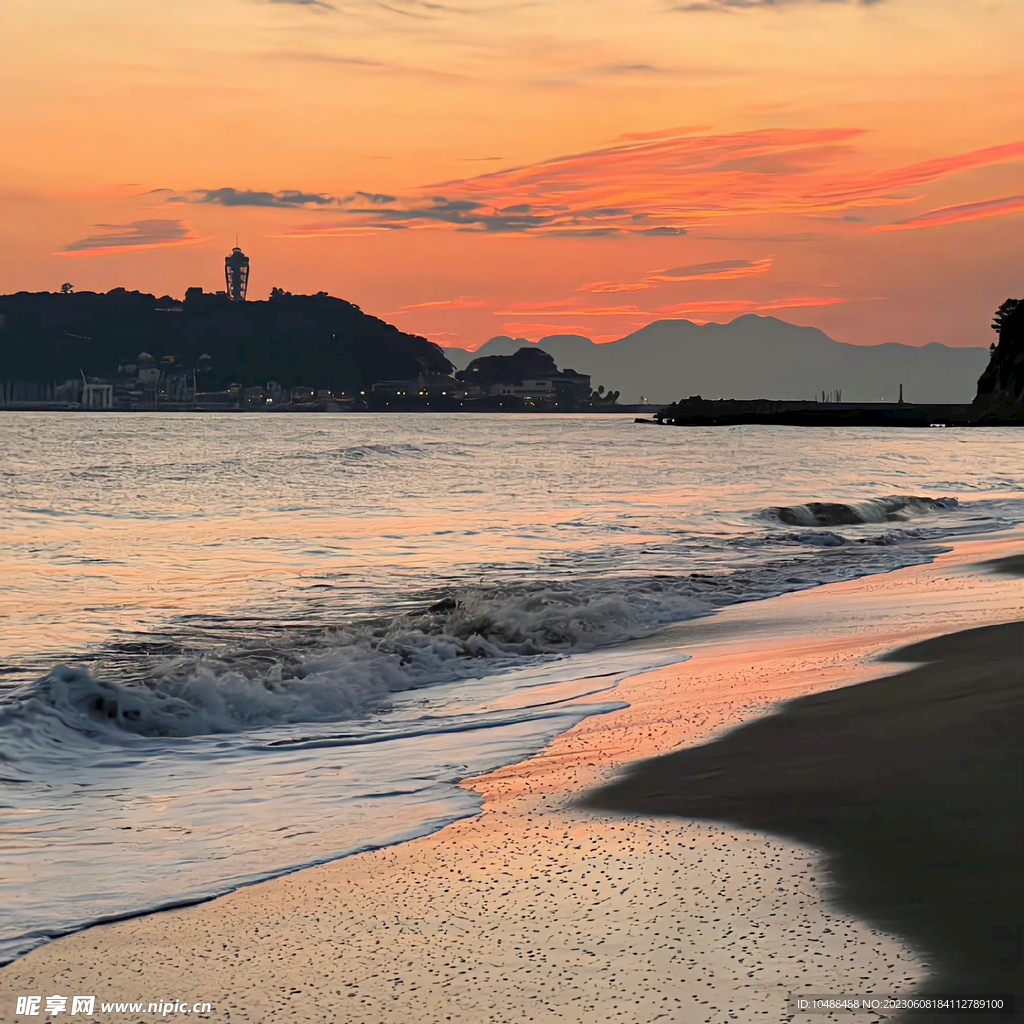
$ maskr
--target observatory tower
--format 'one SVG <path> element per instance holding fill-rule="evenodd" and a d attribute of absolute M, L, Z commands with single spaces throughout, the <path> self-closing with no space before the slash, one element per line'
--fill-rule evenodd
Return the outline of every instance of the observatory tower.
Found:
<path fill-rule="evenodd" d="M 228 296 L 231 301 L 241 302 L 245 300 L 249 270 L 249 259 L 236 244 L 230 255 L 225 258 L 225 270 L 226 288 Z"/>

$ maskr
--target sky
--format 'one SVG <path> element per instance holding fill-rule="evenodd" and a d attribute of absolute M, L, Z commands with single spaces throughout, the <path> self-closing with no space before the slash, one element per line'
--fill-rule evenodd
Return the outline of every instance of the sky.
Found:
<path fill-rule="evenodd" d="M 271 288 L 336 294 L 414 334 L 472 350 L 500 333 L 531 339 L 570 332 L 609 342 L 660 318 L 723 322 L 754 312 L 816 327 L 845 343 L 989 345 L 991 313 L 1005 298 L 1024 294 L 1024 76 L 1020 72 L 1024 6 L 1016 0 L 210 0 L 66 0 L 57 7 L 32 0 L 3 0 L 0 26 L 0 291 L 125 288 L 181 297 L 187 287 L 223 288 L 223 259 L 237 239 L 251 260 L 249 298 L 266 298 Z"/>

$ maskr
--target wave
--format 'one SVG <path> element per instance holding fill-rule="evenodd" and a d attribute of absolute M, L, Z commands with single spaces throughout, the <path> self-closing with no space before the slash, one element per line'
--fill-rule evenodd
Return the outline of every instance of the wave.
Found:
<path fill-rule="evenodd" d="M 102 663 L 97 673 L 60 664 L 40 679 L 12 690 L 0 704 L 0 736 L 40 750 L 72 732 L 95 739 L 199 736 L 302 723 L 350 720 L 386 710 L 393 694 L 436 684 L 487 676 L 542 661 L 605 648 L 652 633 L 667 624 L 705 615 L 717 608 L 929 560 L 935 549 L 889 537 L 876 544 L 847 544 L 840 535 L 826 532 L 814 543 L 798 535 L 788 539 L 790 555 L 757 565 L 710 573 L 570 579 L 562 585 L 540 584 L 458 590 L 409 611 L 382 613 L 376 617 L 278 631 L 269 643 L 218 642 L 201 651 L 169 653 L 162 643 L 129 645 Z"/>
<path fill-rule="evenodd" d="M 417 601 L 363 618 L 325 606 L 313 622 L 275 627 L 257 620 L 221 619 L 183 627 L 172 644 L 166 636 L 108 646 L 93 671 L 61 664 L 32 682 L 9 691 L 0 701 L 0 736 L 42 750 L 71 731 L 90 738 L 179 737 L 232 733 L 290 724 L 352 720 L 386 710 L 394 694 L 431 685 L 487 676 L 544 660 L 597 650 L 650 634 L 666 624 L 705 615 L 719 607 L 927 561 L 936 549 L 926 547 L 956 527 L 939 531 L 921 525 L 867 532 L 839 532 L 842 526 L 896 522 L 958 509 L 957 499 L 891 495 L 852 503 L 817 502 L 761 510 L 755 518 L 771 520 L 776 528 L 728 541 L 741 562 L 709 573 L 566 576 L 560 581 L 470 587 L 425 595 Z M 744 547 L 774 552 L 750 566 Z M 687 562 L 691 557 L 684 543 L 676 556 Z"/>
<path fill-rule="evenodd" d="M 278 637 L 274 647 L 237 647 L 197 655 L 165 658 L 128 683 L 99 677 L 86 670 L 61 664 L 37 681 L 12 690 L 0 706 L 0 736 L 15 726 L 22 735 L 27 722 L 49 719 L 48 736 L 59 723 L 80 733 L 179 737 L 233 732 L 276 725 L 357 718 L 382 709 L 393 693 L 509 669 L 529 659 L 551 658 L 598 649 L 649 633 L 663 624 L 709 613 L 710 603 L 656 581 L 622 583 L 607 580 L 560 587 L 539 586 L 514 589 L 468 590 L 446 596 L 419 610 Z"/>
<path fill-rule="evenodd" d="M 904 495 L 897 495 L 847 503 L 825 502 L 813 502 L 792 506 L 777 506 L 762 510 L 761 516 L 789 526 L 820 527 L 832 527 L 905 521 L 914 518 L 957 509 L 959 504 L 956 498 L 948 497 L 938 498 Z"/>

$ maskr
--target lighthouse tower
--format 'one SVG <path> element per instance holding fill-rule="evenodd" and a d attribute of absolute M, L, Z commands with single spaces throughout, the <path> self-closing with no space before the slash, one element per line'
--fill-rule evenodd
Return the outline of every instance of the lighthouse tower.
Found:
<path fill-rule="evenodd" d="M 249 269 L 249 259 L 236 244 L 230 255 L 225 258 L 225 270 L 226 288 L 229 300 L 237 302 L 245 301 Z"/>

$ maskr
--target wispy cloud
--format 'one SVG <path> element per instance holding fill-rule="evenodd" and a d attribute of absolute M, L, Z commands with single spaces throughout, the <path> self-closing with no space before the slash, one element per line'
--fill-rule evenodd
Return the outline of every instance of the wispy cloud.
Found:
<path fill-rule="evenodd" d="M 629 282 L 592 282 L 580 286 L 579 291 L 598 293 L 628 292 L 645 290 L 667 283 L 732 280 L 764 274 L 771 270 L 774 260 L 769 257 L 756 260 L 732 260 L 690 265 L 655 272 L 639 281 Z"/>
<path fill-rule="evenodd" d="M 797 6 L 803 3 L 837 4 L 842 5 L 848 4 L 865 7 L 870 7 L 882 2 L 882 0 L 683 0 L 669 6 L 668 10 L 684 13 L 737 13 L 745 11 L 761 9 L 780 10 Z"/>
<path fill-rule="evenodd" d="M 837 296 L 815 297 L 791 296 L 764 302 L 740 299 L 701 301 L 668 305 L 656 308 L 652 314 L 664 316 L 701 315 L 713 316 L 725 313 L 764 313 L 788 309 L 824 307 L 847 304 L 854 300 L 850 298 Z"/>
<path fill-rule="evenodd" d="M 923 229 L 1007 215 L 1024 211 L 1024 196 L 1010 196 L 939 208 L 932 210 L 902 221 L 878 225 L 872 228 L 872 232 L 890 232 Z"/>
<path fill-rule="evenodd" d="M 438 69 L 427 67 L 401 64 L 377 59 L 316 51 L 275 49 L 263 53 L 266 58 L 283 61 L 310 64 L 319 64 L 385 74 L 421 77 L 442 81 L 465 82 L 470 76 L 448 69 Z"/>
<path fill-rule="evenodd" d="M 594 335 L 590 333 L 590 328 L 580 324 L 517 322 L 509 322 L 501 325 L 501 330 L 511 337 L 538 337 L 542 335 L 582 335 L 595 339 Z M 608 339 L 616 337 L 613 335 Z"/>
<path fill-rule="evenodd" d="M 488 305 L 486 301 L 479 298 L 462 296 L 457 298 L 405 305 L 394 311 L 393 315 L 429 310 L 440 310 L 474 308 L 482 308 Z"/>
<path fill-rule="evenodd" d="M 749 74 L 748 70 L 741 66 L 702 65 L 691 62 L 685 65 L 655 64 L 640 60 L 621 60 L 567 70 L 557 75 L 530 80 L 531 85 L 550 88 L 583 87 L 592 87 L 603 79 L 611 80 L 619 84 L 634 82 L 640 85 L 659 80 L 672 79 L 703 80 L 739 77 Z"/>
<path fill-rule="evenodd" d="M 802 215 L 816 218 L 848 212 L 856 208 L 905 204 L 916 199 L 922 186 L 959 171 L 1017 160 L 1024 156 L 1024 143 L 1015 142 L 885 170 L 866 170 L 854 144 L 865 133 L 857 128 L 778 129 L 714 135 L 643 133 L 643 137 L 620 141 L 602 148 L 423 187 L 401 197 L 362 191 L 345 196 L 299 191 L 260 192 L 230 188 L 202 189 L 170 197 L 169 202 L 214 203 L 327 211 L 335 214 L 287 230 L 285 237 L 297 238 L 417 228 L 582 238 L 626 236 L 679 237 L 710 221 L 753 215 Z"/>
<path fill-rule="evenodd" d="M 56 255 L 79 258 L 193 244 L 205 240 L 186 221 L 165 219 L 148 219 L 121 225 L 101 224 L 95 225 L 102 232 L 68 243 Z"/>
<path fill-rule="evenodd" d="M 580 306 L 569 300 L 563 301 L 513 304 L 506 309 L 495 311 L 496 316 L 556 318 L 561 317 L 575 318 L 610 317 L 641 318 L 662 317 L 711 318 L 725 314 L 764 313 L 787 309 L 823 307 L 846 304 L 855 301 L 864 301 L 841 296 L 787 296 L 767 301 L 747 299 L 697 300 L 660 306 L 649 309 L 633 305 L 598 306 L 588 307 Z"/>
<path fill-rule="evenodd" d="M 293 6 L 306 8 L 315 11 L 319 13 L 336 12 L 337 8 L 334 4 L 330 3 L 325 0 L 263 0 L 263 2 L 273 5 Z"/>

